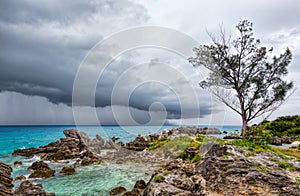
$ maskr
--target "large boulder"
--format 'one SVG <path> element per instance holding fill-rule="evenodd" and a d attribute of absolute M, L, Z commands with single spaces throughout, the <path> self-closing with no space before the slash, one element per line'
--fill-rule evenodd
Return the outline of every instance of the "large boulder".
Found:
<path fill-rule="evenodd" d="M 40 184 L 28 181 L 24 181 L 18 186 L 14 192 L 14 196 L 28 196 L 26 195 L 35 196 L 55 196 L 55 194 L 53 193 L 48 193 L 44 190 L 42 185 Z"/>
<path fill-rule="evenodd" d="M 13 195 L 12 189 L 13 187 L 13 181 L 11 177 L 12 167 L 0 161 L 0 195 L 3 196 L 8 196 Z"/>
<path fill-rule="evenodd" d="M 32 171 L 32 172 L 29 176 L 29 178 L 48 178 L 53 176 L 55 172 L 55 170 L 52 170 L 47 164 L 42 161 L 36 161 L 38 162 L 34 162 L 28 169 Z"/>

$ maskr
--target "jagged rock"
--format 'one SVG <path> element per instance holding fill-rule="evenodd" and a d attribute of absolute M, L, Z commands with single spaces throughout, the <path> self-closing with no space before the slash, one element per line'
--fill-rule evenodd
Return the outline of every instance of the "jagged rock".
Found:
<path fill-rule="evenodd" d="M 26 180 L 26 177 L 23 175 L 19 176 L 18 176 L 13 180 L 16 181 L 21 181 Z"/>
<path fill-rule="evenodd" d="M 217 193 L 223 195 L 299 195 L 300 188 L 295 184 L 297 183 L 289 178 L 285 170 L 278 167 L 279 166 L 265 165 L 264 161 L 260 159 L 259 155 L 255 155 L 251 160 L 243 155 L 242 151 L 238 148 L 234 146 L 217 144 L 213 143 L 208 149 L 201 162 L 196 165 L 196 173 L 201 174 L 206 181 L 206 189 L 211 192 Z M 267 168 L 268 170 L 264 172 Z"/>
<path fill-rule="evenodd" d="M 65 133 L 66 138 L 62 138 L 58 141 L 52 142 L 45 146 L 41 146 L 38 148 L 32 148 L 15 150 L 12 155 L 17 155 L 22 156 L 31 157 L 35 155 L 40 156 L 42 160 L 52 160 L 56 161 L 61 160 L 73 159 L 77 158 L 84 159 L 84 164 L 101 163 L 101 159 L 92 151 L 94 150 L 100 153 L 101 145 L 103 145 L 103 140 L 100 136 L 96 136 L 96 138 L 91 141 L 85 133 L 77 130 L 70 129 L 68 130 L 64 130 L 64 135 Z M 88 147 L 89 144 L 91 144 L 91 148 Z"/>
<path fill-rule="evenodd" d="M 126 192 L 126 188 L 125 188 L 121 186 L 120 186 L 118 187 L 117 187 L 111 190 L 110 193 L 111 196 L 118 195 L 119 195 Z"/>
<path fill-rule="evenodd" d="M 42 185 L 40 184 L 28 181 L 25 181 L 21 183 L 20 186 L 17 187 L 14 193 L 14 196 L 28 196 L 26 195 L 35 196 L 55 196 L 55 194 L 53 193 L 48 193 L 44 190 Z"/>
<path fill-rule="evenodd" d="M 238 135 L 240 134 L 232 133 L 234 134 L 227 135 L 222 138 L 224 139 L 242 139 L 242 136 Z"/>
<path fill-rule="evenodd" d="M 134 141 L 126 143 L 125 148 L 129 150 L 140 151 L 141 151 L 147 148 L 151 145 L 150 142 L 145 139 L 145 137 L 141 136 L 137 136 Z"/>
<path fill-rule="evenodd" d="M 70 175 L 74 174 L 75 173 L 75 169 L 73 165 L 71 166 L 69 166 L 63 167 L 61 171 L 60 172 L 61 174 Z"/>
<path fill-rule="evenodd" d="M 13 195 L 13 194 L 12 190 L 13 186 L 11 175 L 12 170 L 11 166 L 8 165 L 0 161 L 0 195 L 3 196 L 9 196 Z"/>
<path fill-rule="evenodd" d="M 15 161 L 14 164 L 14 166 L 18 167 L 22 165 L 24 163 L 21 161 Z"/>
<path fill-rule="evenodd" d="M 34 171 L 30 174 L 29 178 L 48 178 L 53 176 L 55 172 L 55 170 L 52 170 L 47 164 L 42 161 L 36 161 L 38 162 L 34 162 L 28 169 L 32 171 Z"/>

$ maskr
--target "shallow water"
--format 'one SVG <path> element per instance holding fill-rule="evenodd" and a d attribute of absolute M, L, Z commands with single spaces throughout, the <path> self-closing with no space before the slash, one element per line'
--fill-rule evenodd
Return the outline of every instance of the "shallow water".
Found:
<path fill-rule="evenodd" d="M 106 126 L 102 127 L 92 126 L 82 126 L 78 127 L 72 126 L 21 126 L 3 127 L 0 127 L 0 160 L 11 165 L 13 168 L 12 178 L 22 175 L 29 176 L 28 166 L 39 159 L 39 157 L 35 157 L 28 159 L 21 157 L 15 157 L 10 154 L 15 150 L 21 148 L 38 147 L 57 140 L 62 137 L 64 137 L 63 130 L 70 128 L 76 128 L 85 132 L 92 138 L 97 134 L 106 139 L 114 136 L 119 137 L 121 141 L 126 142 L 133 140 L 138 134 L 145 135 L 159 132 L 164 129 L 170 129 L 177 126 L 164 126 L 160 127 L 152 126 L 128 126 L 123 129 L 125 127 L 113 126 Z M 56 170 L 56 176 L 48 179 L 35 179 L 34 181 L 41 183 L 46 191 L 56 193 L 56 195 L 101 195 L 109 195 L 109 191 L 113 188 L 119 186 L 123 186 L 128 190 L 132 189 L 136 181 L 140 179 L 149 180 L 150 176 L 145 174 L 149 165 L 138 164 L 136 163 L 114 164 L 104 163 L 97 165 L 78 167 L 74 175 L 66 176 L 57 174 L 64 165 L 49 163 L 50 167 Z M 240 126 L 226 126 L 222 127 L 214 126 L 222 130 L 225 130 L 231 133 L 240 128 Z M 13 166 L 13 162 L 20 160 L 24 163 L 22 166 L 18 167 Z M 16 187 L 21 182 L 15 182 Z M 217 137 L 224 137 L 223 133 Z M 202 128 L 206 126 L 199 126 Z"/>

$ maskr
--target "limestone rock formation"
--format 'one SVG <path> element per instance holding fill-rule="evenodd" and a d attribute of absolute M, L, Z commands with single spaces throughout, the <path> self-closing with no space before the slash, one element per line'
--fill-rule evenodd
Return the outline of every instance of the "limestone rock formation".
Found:
<path fill-rule="evenodd" d="M 0 161 L 0 195 L 3 196 L 8 196 L 13 195 L 13 194 L 12 190 L 13 186 L 11 175 L 12 170 L 11 166 L 8 165 Z"/>

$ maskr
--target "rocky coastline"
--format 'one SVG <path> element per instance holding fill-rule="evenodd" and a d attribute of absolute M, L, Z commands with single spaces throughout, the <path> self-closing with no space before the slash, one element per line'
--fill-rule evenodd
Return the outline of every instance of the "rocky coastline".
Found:
<path fill-rule="evenodd" d="M 162 131 L 161 133 L 144 136 L 139 135 L 132 141 L 127 143 L 119 142 L 117 137 L 105 141 L 99 136 L 91 140 L 84 132 L 76 130 L 65 130 L 64 133 L 66 137 L 42 147 L 14 150 L 13 155 L 26 157 L 39 156 L 42 160 L 33 163 L 28 169 L 32 172 L 28 178 L 48 178 L 57 174 L 64 175 L 73 175 L 76 171 L 76 167 L 107 162 L 120 164 L 134 162 L 149 164 L 149 170 L 144 172 L 152 176 L 148 182 L 138 180 L 132 190 L 127 190 L 123 187 L 117 187 L 111 191 L 110 195 L 226 195 L 300 195 L 299 181 L 300 177 L 300 160 L 292 156 L 284 157 L 279 154 L 235 145 L 229 142 L 205 135 L 220 134 L 220 130 L 207 128 L 203 129 L 192 127 L 182 127 Z M 51 193 L 46 193 L 43 189 L 42 185 L 31 182 L 23 176 L 16 177 L 23 182 L 13 191 L 13 187 L 11 175 L 12 167 L 0 162 L 1 172 L 0 194 L 5 195 L 19 195 L 23 192 L 31 193 L 36 190 L 44 195 L 55 195 Z M 76 160 L 73 164 L 64 166 L 60 171 L 52 170 L 44 161 L 60 162 L 60 161 Z M 238 135 L 233 135 L 229 139 L 239 139 Z M 18 161 L 14 165 L 20 165 L 23 163 Z"/>

